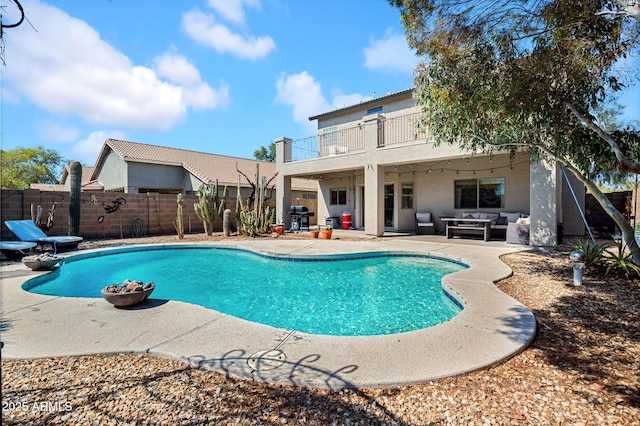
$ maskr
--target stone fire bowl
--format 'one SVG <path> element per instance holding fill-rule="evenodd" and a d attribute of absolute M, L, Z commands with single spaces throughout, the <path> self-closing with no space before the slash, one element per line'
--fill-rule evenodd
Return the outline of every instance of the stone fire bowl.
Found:
<path fill-rule="evenodd" d="M 35 271 L 42 270 L 50 270 L 63 260 L 59 258 L 57 256 L 53 256 L 44 258 L 39 258 L 36 256 L 23 257 L 22 261 L 24 265 Z"/>
<path fill-rule="evenodd" d="M 107 287 L 103 288 L 101 291 L 103 298 L 116 307 L 124 307 L 133 306 L 142 302 L 148 298 L 155 288 L 155 284 L 151 284 L 151 287 L 140 291 L 133 291 L 126 293 L 111 293 L 107 291 Z"/>

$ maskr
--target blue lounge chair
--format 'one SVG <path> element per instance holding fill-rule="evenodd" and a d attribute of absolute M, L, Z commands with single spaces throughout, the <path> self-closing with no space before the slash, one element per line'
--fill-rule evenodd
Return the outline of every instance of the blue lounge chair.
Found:
<path fill-rule="evenodd" d="M 57 253 L 58 246 L 62 246 L 76 248 L 83 239 L 82 237 L 74 236 L 47 236 L 42 230 L 37 227 L 33 221 L 29 220 L 16 220 L 12 221 L 5 221 L 5 223 L 11 232 L 13 232 L 21 241 L 28 242 L 34 242 L 40 245 L 49 244 L 53 246 L 54 254 Z"/>
<path fill-rule="evenodd" d="M 21 257 L 25 255 L 25 251 L 35 248 L 37 244 L 33 242 L 11 241 L 0 241 L 0 252 L 8 259 L 16 259 Z"/>

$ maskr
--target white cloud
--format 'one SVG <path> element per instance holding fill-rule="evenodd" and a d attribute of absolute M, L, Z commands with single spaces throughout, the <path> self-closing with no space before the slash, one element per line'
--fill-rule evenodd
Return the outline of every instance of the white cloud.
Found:
<path fill-rule="evenodd" d="M 418 59 L 408 46 L 404 35 L 395 35 L 392 31 L 388 30 L 383 38 L 378 40 L 372 39 L 369 46 L 364 49 L 365 59 L 365 67 L 370 70 L 380 70 L 390 72 L 412 73 Z"/>
<path fill-rule="evenodd" d="M 260 8 L 260 0 L 209 0 L 207 5 L 222 15 L 226 19 L 235 23 L 244 24 L 245 20 L 244 5 L 256 9 Z"/>
<path fill-rule="evenodd" d="M 300 72 L 302 73 L 287 75 L 281 75 L 276 84 L 277 93 L 275 101 L 292 107 L 292 117 L 294 121 L 303 125 L 310 131 L 317 131 L 317 123 L 308 121 L 309 117 L 336 109 L 355 104 L 365 99 L 361 94 L 344 94 L 337 92 L 333 94 L 333 101 L 328 102 L 323 95 L 320 83 L 316 81 L 314 77 L 309 75 L 307 71 Z"/>
<path fill-rule="evenodd" d="M 69 143 L 75 141 L 79 135 L 79 130 L 73 126 L 69 126 L 53 120 L 42 120 L 37 126 L 39 135 L 49 141 L 61 143 Z"/>
<path fill-rule="evenodd" d="M 272 38 L 268 36 L 258 37 L 251 35 L 245 36 L 233 32 L 227 27 L 221 24 L 216 23 L 213 15 L 204 13 L 195 9 L 183 14 L 182 19 L 182 26 L 187 35 L 196 41 L 221 53 L 230 53 L 240 58 L 253 60 L 260 59 L 268 55 L 271 51 L 275 49 L 275 43 Z"/>
<path fill-rule="evenodd" d="M 154 59 L 155 70 L 158 76 L 165 77 L 170 81 L 181 86 L 185 103 L 196 109 L 206 109 L 211 107 L 222 106 L 226 105 L 229 100 L 229 86 L 222 82 L 218 90 L 214 90 L 206 83 L 202 81 L 200 74 L 196 67 L 192 64 L 183 56 L 172 53 L 166 53 Z"/>
<path fill-rule="evenodd" d="M 319 83 L 305 71 L 287 76 L 281 75 L 276 84 L 277 93 L 275 101 L 292 107 L 293 120 L 298 123 L 302 124 L 310 130 L 314 129 L 315 125 L 309 122 L 308 117 L 312 116 L 329 108 L 329 104 L 325 100 Z"/>
<path fill-rule="evenodd" d="M 76 142 L 72 148 L 72 152 L 81 163 L 87 165 L 94 165 L 102 147 L 106 139 L 110 138 L 115 139 L 125 140 L 125 133 L 121 131 L 98 130 L 91 133 L 85 138 Z"/>
<path fill-rule="evenodd" d="M 215 107 L 227 103 L 228 89 L 223 85 L 218 92 L 201 81 L 195 67 L 183 59 L 185 73 L 180 81 L 176 73 L 170 77 L 178 81 L 163 81 L 155 71 L 149 68 L 132 64 L 129 58 L 101 39 L 99 33 L 85 22 L 70 16 L 61 10 L 37 1 L 32 1 L 24 4 L 29 11 L 29 20 L 39 31 L 34 31 L 28 24 L 14 28 L 7 54 L 8 63 L 4 72 L 5 78 L 11 90 L 22 95 L 43 109 L 49 112 L 80 117 L 89 123 L 103 125 L 150 130 L 166 130 L 184 120 L 188 108 Z M 183 87 L 188 78 L 192 79 L 187 86 Z"/>
<path fill-rule="evenodd" d="M 179 55 L 171 53 L 166 53 L 160 56 L 159 56 L 154 59 L 154 67 L 157 74 L 168 79 L 173 83 L 191 86 L 192 85 L 196 85 L 201 83 L 201 77 L 199 72 L 195 66 L 187 61 L 187 59 Z"/>

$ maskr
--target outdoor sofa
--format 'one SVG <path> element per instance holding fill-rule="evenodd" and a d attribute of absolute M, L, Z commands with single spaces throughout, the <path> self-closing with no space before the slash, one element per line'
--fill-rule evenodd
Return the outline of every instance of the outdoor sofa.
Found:
<path fill-rule="evenodd" d="M 453 235 L 464 234 L 480 234 L 484 236 L 484 240 L 487 241 L 494 235 L 499 233 L 505 238 L 506 242 L 510 242 L 521 244 L 528 244 L 528 214 L 520 212 L 500 212 L 496 213 L 478 212 L 461 212 L 458 222 L 453 218 L 447 218 L 445 224 L 447 237 L 452 239 Z M 512 230 L 511 242 L 508 237 L 510 227 Z"/>

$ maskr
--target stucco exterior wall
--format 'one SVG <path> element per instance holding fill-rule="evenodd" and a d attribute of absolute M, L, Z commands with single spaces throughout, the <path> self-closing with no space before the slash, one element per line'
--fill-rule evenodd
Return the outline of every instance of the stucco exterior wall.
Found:
<path fill-rule="evenodd" d="M 143 163 L 129 162 L 128 173 L 128 180 L 129 184 L 125 192 L 132 193 L 137 193 L 139 189 L 147 188 L 173 190 L 181 190 L 184 182 L 186 172 L 183 167 Z"/>
<path fill-rule="evenodd" d="M 109 191 L 120 190 L 127 187 L 127 163 L 117 154 L 112 151 L 110 151 L 106 156 L 103 166 L 101 167 L 96 179 L 102 183 L 105 191 Z"/>
<path fill-rule="evenodd" d="M 586 192 L 583 184 L 571 173 L 567 173 L 571 188 L 564 177 L 562 179 L 562 192 L 564 195 L 562 198 L 562 212 L 560 221 L 563 225 L 563 231 L 565 236 L 577 236 L 581 237 L 585 235 L 586 228 L 580 212 L 581 209 L 584 214 L 586 206 Z M 572 194 L 571 187 L 575 196 L 575 200 Z"/>
<path fill-rule="evenodd" d="M 184 180 L 182 186 L 181 186 L 186 193 L 191 193 L 197 191 L 204 182 L 200 179 L 190 173 L 184 173 Z"/>
<path fill-rule="evenodd" d="M 348 150 L 323 153 L 317 158 L 290 162 L 295 141 L 287 138 L 276 139 L 279 185 L 284 184 L 295 176 L 317 179 L 319 183 L 318 200 L 318 219 L 321 224 L 324 217 L 339 217 L 346 211 L 351 213 L 354 226 L 372 236 L 381 236 L 386 230 L 415 232 L 415 212 L 430 211 L 434 216 L 438 232 L 443 232 L 442 217 L 459 217 L 463 211 L 504 212 L 516 212 L 531 215 L 531 246 L 552 247 L 557 243 L 559 224 L 565 222 L 565 234 L 581 233 L 579 213 L 555 163 L 531 163 L 528 154 L 518 154 L 511 160 L 507 154 L 489 156 L 460 150 L 458 144 L 444 144 L 437 146 L 427 135 L 415 140 L 411 114 L 419 111 L 409 93 L 402 93 L 399 98 L 382 99 L 380 104 L 369 102 L 320 115 L 318 124 L 319 134 L 323 134 L 323 130 L 333 126 L 338 130 L 354 127 L 362 129 L 364 144 L 345 145 Z M 504 205 L 494 208 L 455 209 L 455 180 L 482 179 L 504 178 Z M 413 186 L 413 206 L 402 208 L 402 192 L 403 182 Z M 346 203 L 332 205 L 330 199 L 332 189 L 341 188 L 346 191 Z M 393 216 L 388 217 L 389 209 L 385 209 L 385 186 L 393 188 Z M 583 185 L 576 185 L 577 193 L 584 192 Z M 378 105 L 382 105 L 382 110 L 374 110 Z"/>

